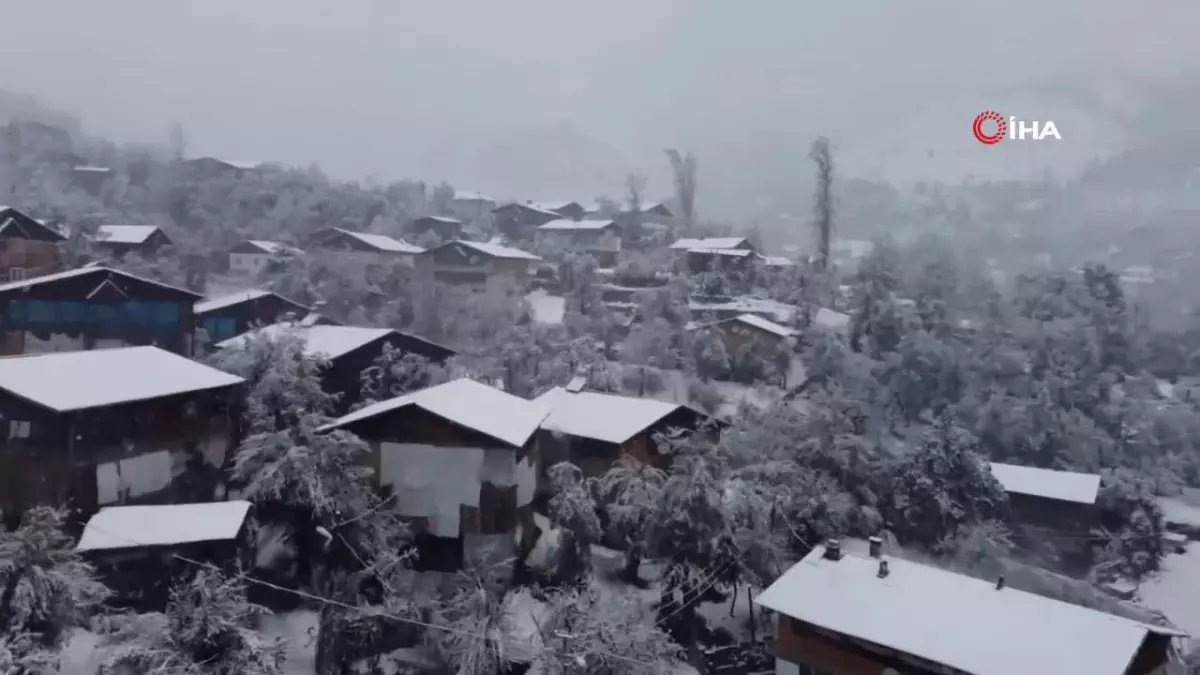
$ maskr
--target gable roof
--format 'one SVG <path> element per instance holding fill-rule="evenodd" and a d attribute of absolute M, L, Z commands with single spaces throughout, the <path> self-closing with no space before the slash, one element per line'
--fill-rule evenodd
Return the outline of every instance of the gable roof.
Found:
<path fill-rule="evenodd" d="M 825 560 L 825 546 L 818 546 L 755 599 L 757 604 L 815 626 L 977 675 L 1123 675 L 1145 638 L 1154 628 L 1136 621 L 1006 587 L 998 590 L 996 584 L 902 559 L 888 558 L 888 575 L 878 578 L 879 559 L 844 553 L 839 560 Z"/>
<path fill-rule="evenodd" d="M 515 447 L 522 447 L 536 431 L 548 412 L 544 406 L 467 378 L 461 378 L 370 405 L 334 421 L 326 429 L 338 428 L 410 406 L 415 406 L 444 419 L 501 441 Z"/>
<path fill-rule="evenodd" d="M 278 252 L 284 252 L 294 254 L 304 253 L 301 249 L 284 243 L 266 240 L 248 240 L 236 248 L 241 248 L 244 246 L 248 246 L 264 254 L 274 254 Z"/>
<path fill-rule="evenodd" d="M 480 242 L 461 240 L 454 240 L 440 245 L 428 251 L 432 252 L 454 245 L 465 247 L 494 258 L 539 261 L 543 259 L 540 257 L 522 250 L 500 244 L 488 242 Z"/>
<path fill-rule="evenodd" d="M 566 200 L 560 200 L 558 201 L 528 201 L 527 205 L 539 210 L 554 213 L 573 207 L 578 209 L 582 209 L 583 205 L 576 201 Z"/>
<path fill-rule="evenodd" d="M 0 293 L 24 289 L 40 285 L 90 275 L 103 276 L 108 279 L 114 276 L 140 283 L 154 285 L 181 294 L 190 296 L 196 300 L 202 299 L 202 295 L 193 291 L 153 280 L 101 265 L 91 264 L 79 268 L 7 283 L 0 285 Z"/>
<path fill-rule="evenodd" d="M 1089 505 L 1095 504 L 1101 485 L 1101 475 L 1062 471 L 991 462 L 991 471 L 1007 492 Z"/>
<path fill-rule="evenodd" d="M 556 219 L 562 215 L 554 211 L 541 208 L 530 203 L 523 204 L 518 202 L 510 202 L 499 205 L 491 211 L 496 212 L 513 209 L 522 210 L 526 210 Z"/>
<path fill-rule="evenodd" d="M 60 352 L 0 358 L 0 389 L 48 410 L 62 412 L 97 408 L 227 387 L 241 383 L 243 379 L 153 346 L 140 346 L 72 352 Z"/>
<path fill-rule="evenodd" d="M 161 232 L 160 227 L 149 225 L 102 225 L 97 228 L 95 239 L 98 243 L 111 243 L 135 245 L 144 243 L 157 232 Z"/>
<path fill-rule="evenodd" d="M 357 232 L 342 228 L 334 227 L 328 228 L 327 232 L 335 232 L 355 239 L 376 251 L 406 254 L 420 254 L 425 249 L 385 235 Z"/>
<path fill-rule="evenodd" d="M 117 506 L 103 508 L 88 520 L 76 548 L 80 552 L 155 546 L 170 546 L 183 544 L 232 540 L 240 533 L 251 507 L 250 501 L 239 500 L 222 502 L 163 505 Z"/>
<path fill-rule="evenodd" d="M 539 226 L 538 229 L 544 231 L 597 231 L 617 227 L 616 220 L 583 220 L 577 221 L 569 219 L 557 219 Z"/>
<path fill-rule="evenodd" d="M 548 411 L 548 415 L 542 423 L 541 428 L 550 431 L 617 444 L 624 442 L 685 406 L 653 399 L 584 391 L 572 392 L 560 387 L 555 387 L 533 400 Z"/>
<path fill-rule="evenodd" d="M 681 238 L 668 247 L 675 250 L 728 250 L 746 246 L 750 243 L 745 238 L 737 237 L 708 237 L 704 238 Z"/>
<path fill-rule="evenodd" d="M 758 330 L 776 335 L 784 338 L 794 336 L 796 331 L 788 327 L 761 317 L 757 315 L 746 313 L 717 323 L 725 323 L 734 322 L 746 325 Z"/>
<path fill-rule="evenodd" d="M 252 289 L 219 296 L 206 298 L 196 303 L 193 308 L 194 314 L 199 315 L 218 310 L 270 296 L 274 296 L 287 303 L 294 305 L 300 310 L 308 311 L 307 307 L 267 290 L 257 289 Z"/>
<path fill-rule="evenodd" d="M 453 199 L 456 201 L 470 201 L 495 202 L 495 200 L 479 192 L 470 190 L 459 190 L 455 189 Z"/>
<path fill-rule="evenodd" d="M 436 223 L 451 225 L 463 225 L 463 221 L 456 218 L 443 216 L 424 216 L 413 219 L 412 224 L 425 222 Z"/>
<path fill-rule="evenodd" d="M 0 237 L 9 238 L 13 237 L 31 240 L 54 242 L 67 239 L 62 233 L 10 206 L 0 205 Z"/>
<path fill-rule="evenodd" d="M 304 355 L 315 358 L 336 359 L 372 342 L 397 332 L 391 329 L 353 326 L 315 325 L 308 326 L 298 325 L 288 322 L 282 322 L 262 327 L 217 343 L 216 347 L 222 349 L 241 345 L 256 335 L 265 334 L 273 338 L 285 335 L 292 335 L 304 341 Z"/>

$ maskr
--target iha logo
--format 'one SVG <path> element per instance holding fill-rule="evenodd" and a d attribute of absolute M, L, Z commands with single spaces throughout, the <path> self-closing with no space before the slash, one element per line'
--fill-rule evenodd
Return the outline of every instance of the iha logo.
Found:
<path fill-rule="evenodd" d="M 1029 122 L 1018 120 L 1011 116 L 1006 119 L 994 111 L 985 111 L 975 117 L 972 128 L 974 136 L 978 141 L 986 145 L 994 145 L 1005 139 L 1020 140 L 1043 140 L 1047 138 L 1063 140 L 1054 122 L 1048 121 L 1044 123 L 1037 121 Z"/>

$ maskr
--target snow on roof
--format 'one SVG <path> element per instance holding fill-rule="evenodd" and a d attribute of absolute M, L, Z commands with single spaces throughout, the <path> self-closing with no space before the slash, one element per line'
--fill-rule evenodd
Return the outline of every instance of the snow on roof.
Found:
<path fill-rule="evenodd" d="M 142 283 L 151 284 L 174 291 L 191 295 L 198 299 L 203 296 L 192 291 L 114 269 L 98 264 L 89 264 L 82 267 L 61 272 L 34 277 L 23 280 L 0 284 L 0 292 L 4 292 L 91 274 L 98 275 L 105 272 L 109 274 L 133 280 Z"/>
<path fill-rule="evenodd" d="M 993 474 L 1007 492 L 1090 505 L 1095 503 L 1101 485 L 1101 475 L 1061 471 L 992 462 L 990 466 Z"/>
<path fill-rule="evenodd" d="M 526 205 L 543 211 L 552 212 L 556 212 L 561 209 L 571 206 L 581 206 L 578 202 L 571 200 L 560 200 L 558 201 L 528 201 Z"/>
<path fill-rule="evenodd" d="M 112 168 L 98 166 L 84 165 L 78 165 L 71 168 L 73 171 L 86 172 L 101 172 L 106 173 L 112 171 Z"/>
<path fill-rule="evenodd" d="M 745 238 L 731 237 L 710 237 L 706 238 L 682 238 L 673 243 L 669 248 L 677 250 L 711 250 L 734 249 L 746 243 Z"/>
<path fill-rule="evenodd" d="M 251 506 L 249 501 L 228 501 L 222 502 L 163 505 L 120 506 L 103 508 L 88 521 L 76 548 L 79 552 L 153 546 L 169 546 L 181 544 L 230 540 L 236 538 L 242 527 Z"/>
<path fill-rule="evenodd" d="M 583 391 L 571 392 L 556 386 L 533 401 L 550 412 L 541 425 L 545 430 L 611 443 L 622 443 L 682 407 L 678 404 L 652 399 Z"/>
<path fill-rule="evenodd" d="M 556 218 L 562 215 L 554 211 L 545 209 L 531 203 L 509 202 L 498 206 L 492 211 L 499 211 L 515 207 L 530 210 L 541 213 L 545 215 L 552 216 Z"/>
<path fill-rule="evenodd" d="M 337 428 L 411 405 L 455 423 L 517 447 L 523 446 L 539 427 L 548 412 L 545 406 L 466 378 L 462 378 L 373 404 L 342 417 L 325 428 Z"/>
<path fill-rule="evenodd" d="M 687 253 L 693 253 L 736 257 L 740 258 L 754 255 L 753 251 L 745 249 L 708 248 L 700 247 L 687 249 Z"/>
<path fill-rule="evenodd" d="M 839 561 L 824 559 L 825 547 L 818 546 L 755 599 L 756 603 L 790 617 L 832 631 L 976 675 L 1123 675 L 1147 634 L 1150 627 L 1131 620 L 1006 587 L 997 591 L 996 584 L 905 560 L 888 557 L 888 576 L 878 578 L 880 560 L 844 553 Z"/>
<path fill-rule="evenodd" d="M 260 168 L 266 165 L 266 162 L 258 160 L 235 160 L 219 159 L 217 160 L 234 168 L 242 170 L 251 170 Z"/>
<path fill-rule="evenodd" d="M 341 228 L 330 228 L 334 230 L 355 238 L 373 248 L 381 251 L 410 254 L 417 254 L 423 252 L 422 248 L 385 235 L 358 232 Z"/>
<path fill-rule="evenodd" d="M 558 219 L 542 225 L 537 229 L 545 231 L 571 231 L 580 230 L 595 231 L 602 230 L 616 224 L 614 220 L 585 220 L 577 221 L 569 219 Z"/>
<path fill-rule="evenodd" d="M 225 340 L 215 344 L 219 348 L 226 348 L 240 345 L 254 335 L 265 334 L 274 338 L 287 334 L 293 335 L 304 341 L 304 352 L 306 356 L 336 359 L 375 340 L 393 333 L 393 329 L 350 326 L 316 325 L 307 326 L 286 322 L 282 322 L 263 327 Z"/>
<path fill-rule="evenodd" d="M 445 224 L 453 224 L 462 225 L 464 222 L 456 218 L 444 216 L 425 216 L 414 219 L 414 222 L 425 221 L 432 221 Z"/>
<path fill-rule="evenodd" d="M 762 255 L 760 257 L 766 267 L 789 267 L 795 264 L 791 259 L 781 256 L 770 256 Z"/>
<path fill-rule="evenodd" d="M 102 242 L 128 244 L 142 244 L 160 228 L 150 225 L 100 225 L 97 231 L 97 240 Z"/>
<path fill-rule="evenodd" d="M 713 312 L 729 312 L 765 314 L 769 314 L 779 321 L 786 322 L 791 320 L 797 310 L 794 306 L 768 299 L 748 297 L 739 297 L 727 302 L 709 303 L 694 301 L 689 302 L 689 310 L 696 313 Z"/>
<path fill-rule="evenodd" d="M 540 261 L 543 258 L 519 249 L 491 242 L 476 242 L 461 240 L 457 240 L 449 243 L 462 245 L 474 249 L 478 251 L 498 258 Z"/>
<path fill-rule="evenodd" d="M 302 253 L 301 250 L 293 246 L 279 242 L 264 240 L 248 240 L 248 243 L 266 253 L 271 254 L 278 252 Z"/>
<path fill-rule="evenodd" d="M 813 321 L 814 325 L 826 328 L 835 329 L 843 329 L 849 325 L 851 318 L 849 315 L 823 307 L 818 309 L 814 316 Z"/>
<path fill-rule="evenodd" d="M 193 310 L 195 314 L 201 314 L 272 295 L 274 294 L 269 291 L 258 289 L 253 289 L 202 300 L 195 303 Z"/>
<path fill-rule="evenodd" d="M 788 327 L 753 314 L 741 314 L 731 320 L 746 324 L 757 329 L 771 333 L 781 337 L 789 337 L 795 334 L 794 330 Z"/>
<path fill-rule="evenodd" d="M 456 188 L 453 199 L 457 201 L 480 201 L 493 202 L 496 201 L 479 192 L 470 190 L 457 190 Z"/>
<path fill-rule="evenodd" d="M 152 346 L 133 347 L 71 352 L 60 352 L 0 358 L 0 389 L 55 412 L 64 412 L 109 406 L 225 387 L 241 383 L 243 379 Z"/>

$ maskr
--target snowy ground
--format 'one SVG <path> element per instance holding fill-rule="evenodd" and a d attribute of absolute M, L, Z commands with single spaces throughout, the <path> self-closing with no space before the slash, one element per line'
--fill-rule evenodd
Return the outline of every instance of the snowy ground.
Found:
<path fill-rule="evenodd" d="M 529 294 L 527 298 L 530 303 L 534 320 L 540 323 L 551 324 L 558 324 L 562 323 L 565 307 L 565 298 L 549 294 L 539 289 Z"/>
<path fill-rule="evenodd" d="M 1163 562 L 1163 570 L 1153 578 L 1140 586 L 1138 593 L 1144 605 L 1162 612 L 1175 624 L 1193 636 L 1193 645 L 1200 634 L 1200 542 L 1192 541 L 1184 554 L 1170 554 Z"/>

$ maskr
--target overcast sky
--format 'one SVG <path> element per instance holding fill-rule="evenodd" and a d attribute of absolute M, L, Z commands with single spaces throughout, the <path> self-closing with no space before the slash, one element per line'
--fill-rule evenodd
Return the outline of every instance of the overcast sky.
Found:
<path fill-rule="evenodd" d="M 49 1 L 2 0 L 4 35 L 0 42 L 0 88 L 22 91 L 80 115 L 90 130 L 122 140 L 164 139 L 171 119 L 184 124 L 193 153 L 304 164 L 315 160 L 337 175 L 394 178 L 429 169 L 428 150 L 448 144 L 487 143 L 531 122 L 571 122 L 582 133 L 611 146 L 633 164 L 658 163 L 667 144 L 694 148 L 710 175 L 720 175 L 714 156 L 744 162 L 824 133 L 849 146 L 943 97 L 987 103 L 987 91 L 1056 76 L 1116 72 L 1128 77 L 1159 76 L 1200 62 L 1200 3 L 1178 0 L 1011 0 L 1002 4 L 946 0 L 857 0 L 819 4 L 797 0 L 607 0 L 593 4 L 568 0 L 353 0 Z"/>

